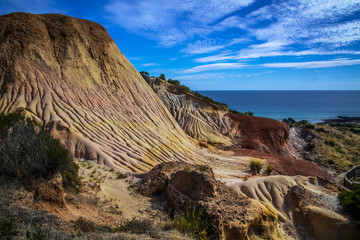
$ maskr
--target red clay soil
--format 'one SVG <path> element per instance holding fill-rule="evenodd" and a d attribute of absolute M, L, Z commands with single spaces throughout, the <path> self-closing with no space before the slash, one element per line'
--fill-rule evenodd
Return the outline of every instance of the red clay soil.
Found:
<path fill-rule="evenodd" d="M 272 166 L 274 170 L 273 173 L 282 175 L 293 176 L 297 175 L 308 176 L 322 177 L 332 181 L 333 177 L 323 168 L 319 166 L 314 163 L 299 159 L 284 157 L 278 157 L 273 154 L 266 153 L 254 150 L 232 147 L 230 150 L 234 152 L 238 156 L 246 156 L 258 158 L 267 160 Z"/>
<path fill-rule="evenodd" d="M 231 134 L 235 135 L 232 142 L 237 146 L 243 148 L 257 150 L 263 152 L 272 153 L 279 156 L 289 156 L 288 152 L 286 149 L 286 141 L 289 135 L 289 130 L 287 125 L 279 121 L 273 119 L 235 114 L 230 113 L 229 116 L 234 122 L 233 132 Z"/>

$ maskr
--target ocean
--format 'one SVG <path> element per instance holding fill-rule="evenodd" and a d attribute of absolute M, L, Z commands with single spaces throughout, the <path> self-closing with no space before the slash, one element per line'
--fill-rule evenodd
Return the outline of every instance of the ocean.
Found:
<path fill-rule="evenodd" d="M 328 119 L 336 118 L 337 116 L 360 117 L 360 91 L 254 91 L 242 91 L 197 91 L 203 95 L 207 96 L 219 102 L 226 103 L 232 109 L 240 112 L 253 111 L 255 116 L 271 118 L 278 120 L 286 118 L 292 118 L 296 120 L 307 120 L 313 123 Z"/>

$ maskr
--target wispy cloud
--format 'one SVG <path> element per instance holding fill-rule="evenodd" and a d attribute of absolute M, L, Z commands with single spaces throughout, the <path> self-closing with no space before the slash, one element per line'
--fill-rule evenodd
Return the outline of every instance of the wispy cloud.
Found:
<path fill-rule="evenodd" d="M 342 46 L 347 45 L 355 41 L 359 40 L 359 21 L 343 21 L 344 16 L 348 16 L 360 10 L 360 2 L 357 0 L 344 0 L 340 1 L 326 0 L 296 0 L 292 1 L 279 1 L 265 7 L 257 12 L 260 14 L 250 14 L 245 20 L 248 24 L 248 28 L 251 34 L 255 36 L 259 39 L 270 41 L 279 40 L 310 45 L 314 43 L 319 43 L 325 46 Z M 260 15 L 271 16 L 271 18 L 276 20 L 267 26 L 258 28 L 254 24 L 258 23 Z"/>
<path fill-rule="evenodd" d="M 161 64 L 155 63 L 144 63 L 146 64 L 143 64 L 141 65 L 146 67 L 147 66 L 157 66 Z"/>
<path fill-rule="evenodd" d="M 198 54 L 210 53 L 228 47 L 229 47 L 236 44 L 248 42 L 249 40 L 245 38 L 237 38 L 233 39 L 229 40 L 231 41 L 226 41 L 222 44 L 217 44 L 217 41 L 213 39 L 200 40 L 195 42 L 194 44 L 190 44 L 184 49 L 180 51 L 193 55 Z"/>
<path fill-rule="evenodd" d="M 286 45 L 281 46 L 277 46 L 265 48 L 259 47 L 255 47 L 255 45 L 252 45 L 247 48 L 243 50 L 238 51 L 237 53 L 227 54 L 221 54 L 211 55 L 206 57 L 198 58 L 194 59 L 195 62 L 215 62 L 227 60 L 241 60 L 254 59 L 266 57 L 271 57 L 292 56 L 312 56 L 317 55 L 315 56 L 333 55 L 342 54 L 359 55 L 360 51 L 335 50 L 316 49 L 299 51 L 287 50 Z"/>
<path fill-rule="evenodd" d="M 143 58 L 141 57 L 128 57 L 129 60 L 133 60 L 138 61 L 139 60 L 143 60 Z"/>
<path fill-rule="evenodd" d="M 158 40 L 161 45 L 166 46 L 171 46 L 175 44 L 180 43 L 196 35 L 206 35 L 213 31 L 210 25 L 215 21 L 250 4 L 256 0 L 226 0 L 220 1 L 214 0 L 194 1 L 172 0 L 135 0 L 129 1 L 113 0 L 104 8 L 107 13 L 109 18 L 115 23 L 133 32 Z"/>
<path fill-rule="evenodd" d="M 340 66 L 359 65 L 360 65 L 360 59 L 334 59 L 336 60 L 324 61 L 317 61 L 301 62 L 297 62 L 277 63 L 268 63 L 259 65 L 259 66 L 271 68 L 294 68 L 299 69 L 320 68 L 336 67 Z"/>
<path fill-rule="evenodd" d="M 216 63 L 214 64 L 210 64 L 197 66 L 190 69 L 184 70 L 183 73 L 191 73 L 200 72 L 217 70 L 230 69 L 238 69 L 243 68 L 248 66 L 248 65 L 241 63 Z"/>

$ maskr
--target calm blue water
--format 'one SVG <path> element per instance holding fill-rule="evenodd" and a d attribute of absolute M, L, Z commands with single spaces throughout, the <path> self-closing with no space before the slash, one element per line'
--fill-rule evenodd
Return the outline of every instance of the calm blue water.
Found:
<path fill-rule="evenodd" d="M 318 122 L 324 119 L 336 118 L 338 116 L 360 117 L 360 91 L 198 91 L 203 95 L 210 97 L 219 102 L 226 103 L 230 108 L 241 112 L 252 111 L 255 116 L 259 116 L 281 120 L 284 118 L 292 118 L 296 120 L 307 120 L 311 122 Z"/>

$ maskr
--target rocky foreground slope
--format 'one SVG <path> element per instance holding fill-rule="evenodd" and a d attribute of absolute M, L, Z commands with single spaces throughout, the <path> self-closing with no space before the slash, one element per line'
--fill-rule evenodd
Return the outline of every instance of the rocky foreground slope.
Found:
<path fill-rule="evenodd" d="M 113 40 L 102 26 L 90 21 L 55 14 L 35 15 L 27 13 L 12 13 L 0 17 L 0 112 L 21 111 L 65 144 L 74 157 L 97 160 L 101 164 L 132 171 L 148 171 L 158 162 L 179 160 L 196 162 L 199 158 L 197 151 L 188 137 L 176 122 L 163 104 L 137 71 L 119 50 Z"/>

